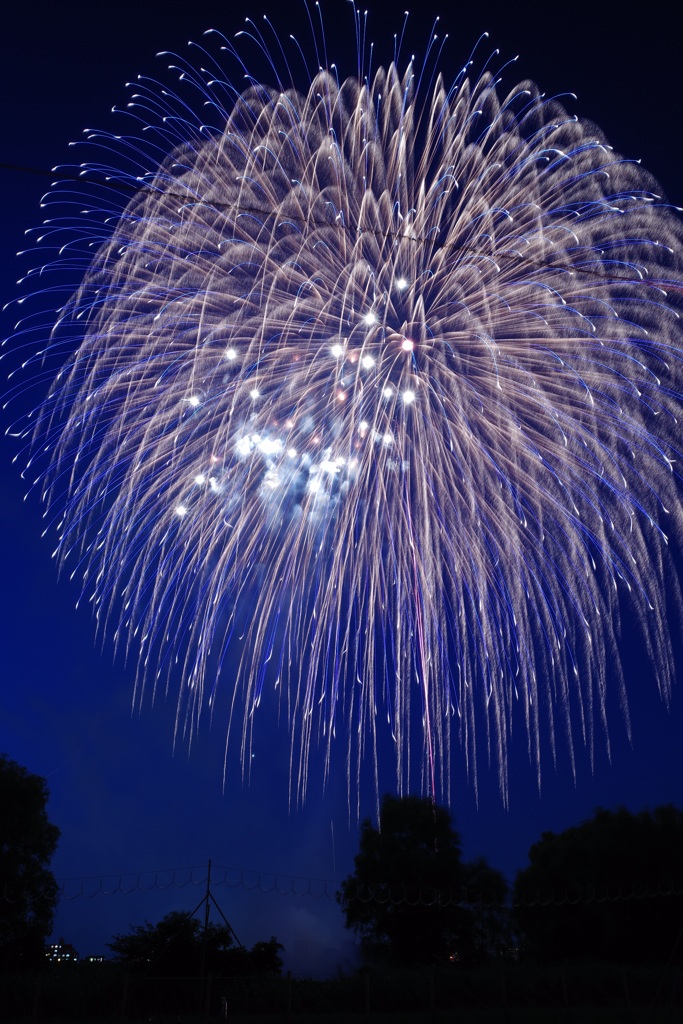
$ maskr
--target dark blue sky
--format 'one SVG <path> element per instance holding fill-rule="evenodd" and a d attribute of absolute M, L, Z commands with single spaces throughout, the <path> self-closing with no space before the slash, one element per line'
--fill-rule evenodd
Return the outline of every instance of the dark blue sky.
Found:
<path fill-rule="evenodd" d="M 134 668 L 115 661 L 108 641 L 98 646 L 87 607 L 76 609 L 77 585 L 58 578 L 35 493 L 24 500 L 26 487 L 12 463 L 18 444 L 3 436 L 0 446 L 0 528 L 2 680 L 0 688 L 0 749 L 49 780 L 51 818 L 63 831 L 53 868 L 59 880 L 68 879 L 54 928 L 84 954 L 103 951 L 112 934 L 175 909 L 193 909 L 200 902 L 207 859 L 216 865 L 215 897 L 245 943 L 276 934 L 286 947 L 287 963 L 299 972 L 323 972 L 352 955 L 332 893 L 351 868 L 357 841 L 357 820 L 346 808 L 346 778 L 336 773 L 324 794 L 314 778 L 305 808 L 288 807 L 288 737 L 269 725 L 252 762 L 252 782 L 244 785 L 233 762 L 223 788 L 223 727 L 204 728 L 191 748 L 172 749 L 174 701 L 131 714 Z M 420 48 L 435 12 L 451 35 L 443 65 L 456 73 L 484 29 L 505 56 L 522 55 L 506 81 L 532 76 L 546 92 L 577 92 L 576 111 L 599 124 L 618 151 L 640 159 L 659 179 L 671 202 L 683 204 L 679 62 L 680 21 L 618 21 L 614 8 L 603 14 L 595 5 L 459 5 L 454 9 L 424 0 L 409 45 Z M 157 73 L 156 51 L 181 50 L 210 26 L 232 35 L 245 16 L 270 11 L 283 31 L 296 31 L 301 13 L 279 18 L 280 4 L 142 2 L 108 6 L 106 17 L 86 3 L 16 5 L 0 44 L 3 105 L 2 163 L 40 170 L 68 160 L 67 144 L 85 128 L 102 125 L 112 105 L 126 101 L 124 83 L 140 72 Z M 599 748 L 594 769 L 579 749 L 575 784 L 562 740 L 556 769 L 546 747 L 541 794 L 520 732 L 511 747 L 510 809 L 503 808 L 494 772 L 481 771 L 478 803 L 459 754 L 455 756 L 452 812 L 468 858 L 481 854 L 510 877 L 525 863 L 528 846 L 545 830 L 560 830 L 589 816 L 595 807 L 622 804 L 635 809 L 671 801 L 683 807 L 683 775 L 679 759 L 683 698 L 679 684 L 668 712 L 658 698 L 656 683 L 628 649 L 633 740 L 629 746 L 617 707 L 612 707 L 612 762 Z M 15 296 L 24 229 L 40 222 L 39 201 L 49 179 L 5 167 L 0 170 L 4 200 L 0 279 L 3 302 Z M 371 4 L 371 36 L 384 41 L 401 24 L 403 4 Z M 352 54 L 335 52 L 339 19 L 351 23 L 342 1 L 325 4 L 330 52 L 339 64 Z M 196 867 L 194 874 L 158 875 L 157 869 Z M 372 812 L 372 793 L 363 791 L 362 814 Z M 10 333 L 13 311 L 3 317 L 2 334 Z M 116 889 L 120 874 L 128 894 L 96 892 Z"/>

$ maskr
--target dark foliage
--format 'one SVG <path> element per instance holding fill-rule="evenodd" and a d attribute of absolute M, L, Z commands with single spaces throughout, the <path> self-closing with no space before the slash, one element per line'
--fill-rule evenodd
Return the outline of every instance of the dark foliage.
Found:
<path fill-rule="evenodd" d="M 116 961 L 138 971 L 160 976 L 197 976 L 202 973 L 220 976 L 240 974 L 261 973 L 279 974 L 282 967 L 280 955 L 281 945 L 274 936 L 268 941 L 257 942 L 250 952 L 234 944 L 230 927 L 209 922 L 205 930 L 203 923 L 187 912 L 175 911 L 168 914 L 155 926 L 147 922 L 143 925 L 133 926 L 130 934 L 116 935 L 108 945 Z"/>
<path fill-rule="evenodd" d="M 5 756 L 0 754 L 0 971 L 20 971 L 43 962 L 45 940 L 51 930 L 57 894 L 57 884 L 48 867 L 56 848 L 60 833 L 58 828 L 49 822 L 46 809 L 49 793 L 45 779 L 31 773 Z"/>
<path fill-rule="evenodd" d="M 511 945 L 511 929 L 508 900 L 508 884 L 502 874 L 490 866 L 484 858 L 480 857 L 471 862 L 465 862 L 462 866 L 462 907 L 468 911 L 468 926 L 462 937 L 459 949 L 460 959 L 470 963 L 484 963 L 507 953 Z"/>
<path fill-rule="evenodd" d="M 683 813 L 670 805 L 634 814 L 625 809 L 596 811 L 593 818 L 558 835 L 548 832 L 529 851 L 530 866 L 518 873 L 515 885 L 515 918 L 523 938 L 525 951 L 541 961 L 587 958 L 626 963 L 667 961 L 679 946 L 683 924 Z"/>
<path fill-rule="evenodd" d="M 343 882 L 337 898 L 346 917 L 346 926 L 356 931 L 363 941 L 366 954 L 387 958 L 402 964 L 447 961 L 456 953 L 468 927 L 468 915 L 459 905 L 462 872 L 459 837 L 452 827 L 449 812 L 426 799 L 415 797 L 400 798 L 386 795 L 382 803 L 378 829 L 368 819 L 361 824 L 360 850 L 355 859 L 355 872 Z"/>
<path fill-rule="evenodd" d="M 268 941 L 263 940 L 259 941 L 252 946 L 248 953 L 251 969 L 259 974 L 280 975 L 282 970 L 282 960 L 279 953 L 283 950 L 282 944 L 278 942 L 274 935 Z"/>

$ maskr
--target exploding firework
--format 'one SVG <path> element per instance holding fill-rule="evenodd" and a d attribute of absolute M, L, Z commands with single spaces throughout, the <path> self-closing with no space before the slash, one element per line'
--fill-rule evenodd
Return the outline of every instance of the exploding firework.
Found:
<path fill-rule="evenodd" d="M 481 754 L 498 762 L 504 792 L 512 721 L 525 722 L 530 754 L 539 765 L 542 734 L 593 748 L 611 686 L 624 701 L 618 654 L 620 621 L 636 622 L 665 697 L 674 677 L 665 606 L 666 540 L 679 505 L 673 443 L 681 391 L 679 224 L 639 165 L 616 156 L 601 134 L 526 81 L 505 92 L 498 76 L 469 62 L 454 81 L 443 78 L 434 39 L 421 66 L 402 60 L 343 79 L 333 64 L 316 70 L 303 90 L 277 70 L 283 49 L 273 36 L 272 84 L 233 85 L 229 76 L 250 41 L 267 54 L 267 41 L 251 26 L 235 46 L 219 35 L 220 59 L 202 49 L 200 66 L 175 60 L 176 91 L 144 79 L 135 84 L 125 134 L 87 133 L 104 157 L 81 164 L 79 186 L 65 172 L 45 201 L 54 211 L 41 242 L 61 252 L 48 266 L 74 283 L 46 348 L 30 365 L 63 365 L 23 435 L 32 441 L 35 479 L 58 535 L 57 559 L 82 582 L 100 625 L 139 659 L 138 696 L 179 687 L 177 730 L 190 733 L 223 693 L 227 735 L 248 762 L 258 703 L 276 703 L 289 731 L 291 788 L 305 795 L 312 748 L 321 748 L 329 772 L 334 744 L 341 744 L 352 783 L 366 761 L 377 769 L 379 736 L 385 728 L 394 743 L 399 790 L 418 773 L 429 792 L 449 792 L 453 739 L 461 744 L 472 775 Z"/>

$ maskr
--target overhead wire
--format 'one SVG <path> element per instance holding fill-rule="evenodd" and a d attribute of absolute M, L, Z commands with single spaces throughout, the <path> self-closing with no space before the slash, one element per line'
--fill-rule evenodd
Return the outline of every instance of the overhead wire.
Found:
<path fill-rule="evenodd" d="M 90 899 L 100 896 L 128 895 L 208 885 L 206 867 L 190 866 L 96 875 L 73 876 L 57 880 L 57 888 L 46 886 L 44 898 L 50 902 Z M 607 903 L 634 900 L 683 897 L 683 880 L 664 879 L 653 883 L 634 880 L 628 883 L 559 887 L 538 890 L 523 897 L 512 898 L 511 907 L 553 907 Z M 339 902 L 340 882 L 279 872 L 218 866 L 212 863 L 211 887 L 224 887 L 271 895 L 315 898 Z M 433 887 L 394 883 L 378 886 L 360 885 L 347 887 L 343 894 L 344 900 L 395 906 L 430 906 L 497 907 L 501 902 L 482 890 L 460 887 L 448 890 Z M 28 885 L 0 880 L 0 898 L 7 903 L 20 903 L 30 894 L 32 899 L 41 897 Z"/>

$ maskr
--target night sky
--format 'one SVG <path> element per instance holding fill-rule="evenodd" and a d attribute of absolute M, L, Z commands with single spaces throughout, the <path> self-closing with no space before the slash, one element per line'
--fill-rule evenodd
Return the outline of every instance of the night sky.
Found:
<path fill-rule="evenodd" d="M 351 870 L 359 831 L 354 810 L 349 816 L 343 757 L 324 793 L 315 772 L 304 808 L 289 805 L 288 736 L 269 721 L 253 753 L 250 782 L 243 781 L 235 758 L 223 783 L 224 724 L 202 728 L 189 751 L 182 742 L 173 750 L 174 699 L 131 712 L 134 666 L 115 659 L 108 639 L 98 644 L 88 608 L 77 607 L 78 583 L 58 579 L 37 496 L 21 481 L 17 441 L 3 436 L 0 443 L 0 536 L 2 683 L 0 690 L 0 750 L 48 780 L 51 793 L 49 814 L 63 832 L 52 870 L 65 889 L 55 919 L 55 934 L 73 943 L 81 955 L 104 953 L 109 937 L 147 919 L 154 922 L 170 910 L 193 910 L 202 899 L 208 859 L 215 865 L 213 893 L 240 939 L 247 945 L 274 933 L 285 946 L 285 965 L 300 973 L 324 974 L 353 961 L 353 945 L 333 896 L 338 882 Z M 160 50 L 185 52 L 187 42 L 213 26 L 232 36 L 245 17 L 269 12 L 282 33 L 302 31 L 304 4 L 294 3 L 284 19 L 282 3 L 181 3 L 117 2 L 101 12 L 87 3 L 42 4 L 28 1 L 4 17 L 1 61 L 3 116 L 0 177 L 4 201 L 0 254 L 0 294 L 4 302 L 16 297 L 24 230 L 40 222 L 39 201 L 50 180 L 37 173 L 69 159 L 67 147 L 86 128 L 102 125 L 112 105 L 126 101 L 125 82 L 142 72 L 163 77 L 166 62 L 154 56 Z M 683 16 L 648 22 L 650 7 L 636 20 L 624 21 L 612 5 L 441 4 L 420 0 L 420 13 L 409 21 L 409 49 L 421 50 L 435 13 L 450 36 L 441 67 L 455 75 L 484 30 L 506 58 L 521 54 L 518 64 L 506 73 L 506 84 L 530 76 L 548 93 L 577 93 L 576 112 L 599 124 L 617 151 L 643 160 L 673 204 L 683 205 L 679 53 Z M 480 769 L 478 797 L 459 751 L 454 755 L 452 812 L 466 858 L 483 855 L 510 879 L 526 862 L 528 848 L 546 830 L 559 831 L 590 816 L 594 808 L 624 805 L 635 810 L 668 802 L 683 806 L 683 773 L 680 760 L 683 708 L 680 680 L 667 711 L 646 665 L 626 647 L 633 735 L 630 745 L 615 700 L 610 710 L 612 758 L 599 746 L 593 769 L 587 754 L 579 748 L 575 782 L 562 737 L 555 767 L 546 737 L 540 794 L 521 729 L 513 735 L 509 809 L 502 803 L 495 770 Z M 340 0 L 324 4 L 330 58 L 353 71 L 351 38 L 351 15 Z M 370 4 L 370 37 L 384 42 L 401 26 L 403 4 Z M 373 813 L 374 796 L 370 785 L 362 790 L 361 815 Z M 12 308 L 2 316 L 1 334 L 10 334 L 16 316 Z M 3 434 L 14 416 L 4 411 Z"/>

